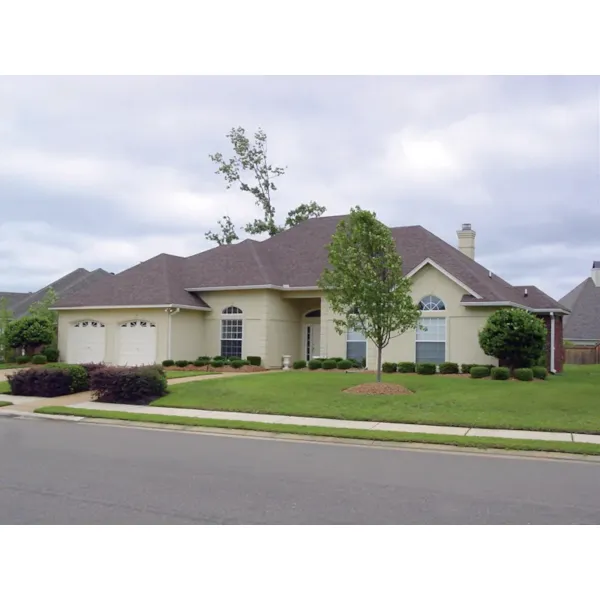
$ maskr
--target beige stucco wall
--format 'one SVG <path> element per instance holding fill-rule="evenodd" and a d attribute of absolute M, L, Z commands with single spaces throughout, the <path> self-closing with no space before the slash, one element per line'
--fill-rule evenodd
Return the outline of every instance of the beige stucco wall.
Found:
<path fill-rule="evenodd" d="M 198 311 L 182 309 L 171 316 L 171 354 L 170 358 L 174 360 L 194 360 L 203 355 L 208 355 L 205 349 L 207 344 L 205 336 L 205 321 L 207 314 L 205 311 Z"/>
<path fill-rule="evenodd" d="M 161 362 L 167 358 L 167 315 L 163 309 L 106 309 L 102 310 L 85 310 L 59 311 L 58 328 L 58 345 L 61 358 L 66 360 L 67 352 L 67 344 L 69 325 L 77 321 L 92 320 L 105 324 L 106 334 L 105 359 L 106 364 L 114 364 L 117 359 L 117 336 L 119 326 L 124 322 L 138 319 L 153 322 L 157 329 L 157 362 Z"/>
<path fill-rule="evenodd" d="M 497 364 L 496 360 L 485 355 L 478 345 L 478 332 L 494 309 L 474 309 L 461 306 L 460 302 L 465 290 L 433 267 L 427 265 L 412 278 L 412 295 L 415 302 L 428 295 L 435 295 L 442 299 L 446 307 L 445 311 L 423 312 L 423 317 L 431 316 L 446 317 L 446 360 L 459 363 Z M 346 356 L 346 336 L 337 334 L 333 322 L 334 317 L 324 300 L 323 320 L 322 324 L 323 352 L 324 356 Z M 397 362 L 406 361 L 414 362 L 416 351 L 416 332 L 412 330 L 392 339 L 383 352 L 383 361 Z M 377 354 L 375 346 L 367 341 L 367 361 L 369 369 L 376 366 Z"/>

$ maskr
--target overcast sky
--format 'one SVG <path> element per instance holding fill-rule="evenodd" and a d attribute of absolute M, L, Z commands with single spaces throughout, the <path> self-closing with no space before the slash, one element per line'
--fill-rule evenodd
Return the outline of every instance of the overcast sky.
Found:
<path fill-rule="evenodd" d="M 226 132 L 238 124 L 251 133 L 260 125 L 268 135 L 271 162 L 289 167 L 280 181 L 275 203 L 281 215 L 299 203 L 313 200 L 328 207 L 327 214 L 343 214 L 356 204 L 373 210 L 390 226 L 420 224 L 455 245 L 457 227 L 469 221 L 476 231 L 476 259 L 512 283 L 536 285 L 558 298 L 587 276 L 593 260 L 600 260 L 599 127 L 598 79 L 569 77 L 439 77 L 172 77 L 0 77 L 0 291 L 33 291 L 78 267 L 101 268 L 117 272 L 162 252 L 187 256 L 209 247 L 203 235 L 226 210 L 239 226 L 257 216 L 251 197 L 226 188 L 208 157 L 209 153 L 231 154 Z"/>

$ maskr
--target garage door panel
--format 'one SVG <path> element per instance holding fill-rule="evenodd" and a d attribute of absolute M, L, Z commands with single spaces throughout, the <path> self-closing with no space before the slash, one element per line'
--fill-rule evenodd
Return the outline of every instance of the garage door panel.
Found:
<path fill-rule="evenodd" d="M 118 365 L 135 366 L 149 364 L 154 364 L 156 361 L 157 345 L 157 329 L 155 324 L 149 321 L 139 320 L 135 320 L 121 324 L 118 329 L 117 349 Z"/>
<path fill-rule="evenodd" d="M 89 363 L 101 363 L 105 361 L 106 338 L 106 328 L 104 324 L 100 322 L 92 320 L 83 320 L 69 325 L 67 349 L 67 362 L 74 364 Z"/>

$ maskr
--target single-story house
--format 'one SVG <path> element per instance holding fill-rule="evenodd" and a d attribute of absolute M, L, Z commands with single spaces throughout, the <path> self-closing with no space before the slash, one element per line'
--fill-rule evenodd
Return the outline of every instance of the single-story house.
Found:
<path fill-rule="evenodd" d="M 560 303 L 570 310 L 570 314 L 565 317 L 564 328 L 564 340 L 569 342 L 576 346 L 594 346 L 600 343 L 600 261 L 593 261 L 590 275 L 560 300 Z"/>
<path fill-rule="evenodd" d="M 169 358 L 191 360 L 201 356 L 260 356 L 265 367 L 280 368 L 284 354 L 295 360 L 318 356 L 364 358 L 369 369 L 376 365 L 376 348 L 358 332 L 336 333 L 333 322 L 334 316 L 316 283 L 328 261 L 326 247 L 342 215 L 311 219 L 264 241 L 246 240 L 236 244 L 219 246 L 186 258 L 164 253 L 74 293 L 62 296 L 55 307 L 59 312 L 59 351 L 68 362 L 101 362 L 123 365 L 149 364 Z M 475 233 L 467 223 L 458 232 L 458 249 L 420 226 L 395 227 L 391 229 L 407 275 L 412 279 L 412 295 L 422 310 L 422 322 L 428 331 L 411 331 L 393 339 L 383 353 L 384 361 L 495 363 L 481 351 L 477 335 L 487 318 L 500 307 L 522 307 L 543 318 L 548 330 L 548 367 L 559 372 L 563 364 L 562 318 L 569 311 L 534 286 L 514 287 L 475 261 Z"/>

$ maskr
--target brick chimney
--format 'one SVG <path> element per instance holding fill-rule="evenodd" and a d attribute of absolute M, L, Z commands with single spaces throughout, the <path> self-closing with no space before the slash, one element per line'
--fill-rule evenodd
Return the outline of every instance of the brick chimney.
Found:
<path fill-rule="evenodd" d="M 471 259 L 475 259 L 475 239 L 476 233 L 473 231 L 470 223 L 463 223 L 461 229 L 457 231 L 458 241 L 458 249 Z"/>
<path fill-rule="evenodd" d="M 595 286 L 600 287 L 600 261 L 594 261 L 592 267 L 591 273 L 591 277 L 595 285 Z"/>

